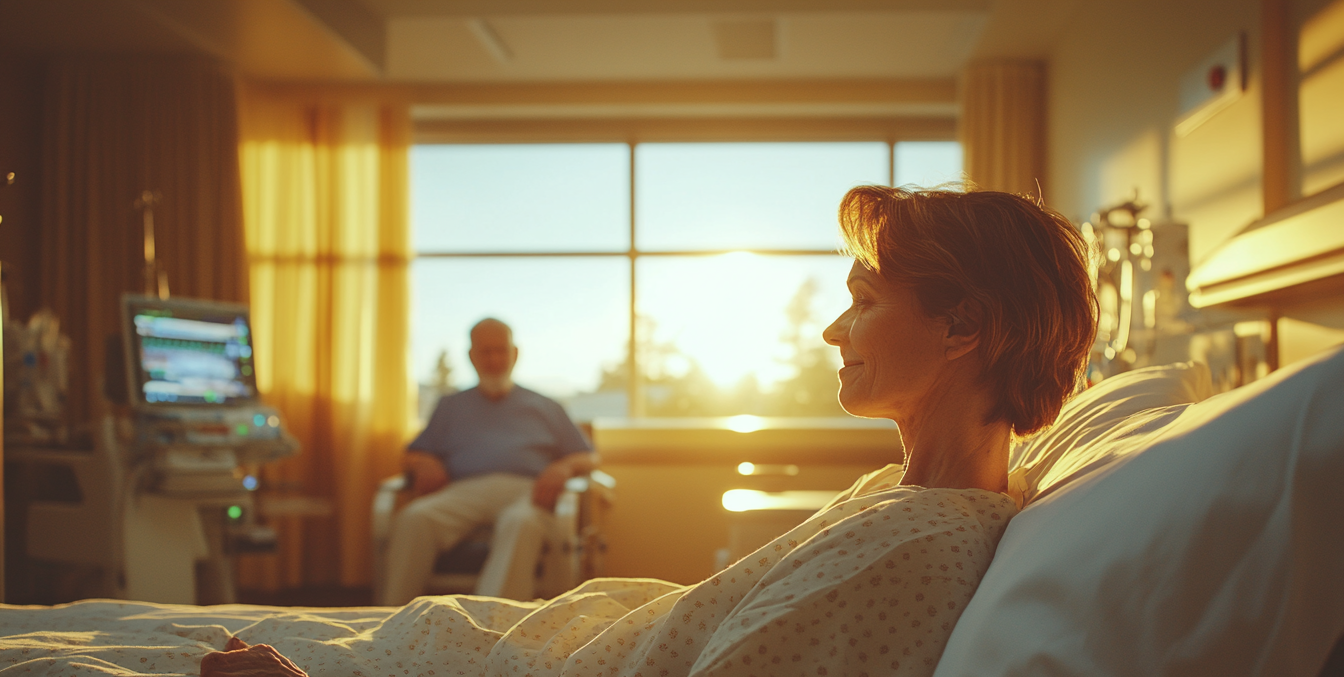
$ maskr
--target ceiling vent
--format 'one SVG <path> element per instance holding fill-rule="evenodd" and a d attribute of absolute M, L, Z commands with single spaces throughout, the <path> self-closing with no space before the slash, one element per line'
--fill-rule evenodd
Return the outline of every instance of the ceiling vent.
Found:
<path fill-rule="evenodd" d="M 510 63 L 514 57 L 513 52 L 495 30 L 493 26 L 484 19 L 474 18 L 467 21 L 469 28 L 485 50 L 491 54 L 498 63 Z"/>
<path fill-rule="evenodd" d="M 728 20 L 715 22 L 713 26 L 714 37 L 719 57 L 724 60 L 743 60 L 774 59 L 777 55 L 777 22 L 773 19 L 761 20 Z"/>

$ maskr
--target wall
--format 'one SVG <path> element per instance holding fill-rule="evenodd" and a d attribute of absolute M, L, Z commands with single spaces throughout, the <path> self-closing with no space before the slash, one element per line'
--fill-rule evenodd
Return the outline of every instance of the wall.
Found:
<path fill-rule="evenodd" d="M 1190 261 L 1195 264 L 1263 213 L 1260 45 L 1261 0 L 1100 0 L 1080 4 L 1051 55 L 1049 94 L 1049 168 L 1053 195 L 1045 197 L 1067 216 L 1081 222 L 1099 207 L 1126 200 L 1137 187 L 1140 199 L 1150 205 L 1149 215 L 1188 223 Z M 1175 134 L 1180 76 L 1239 32 L 1246 33 L 1248 82 L 1243 96 L 1183 138 Z M 1328 298 L 1309 307 L 1280 309 L 1291 321 L 1281 323 L 1281 363 L 1287 365 L 1344 338 L 1344 304 Z M 1330 0 L 1291 0 L 1291 24 L 1296 27 L 1327 4 Z M 1313 148 L 1305 148 L 1303 155 L 1313 157 Z"/>
<path fill-rule="evenodd" d="M 19 318 L 27 318 L 38 306 L 38 263 L 40 259 L 39 220 L 40 198 L 40 155 L 43 64 L 37 60 L 0 52 L 0 183 L 7 172 L 16 173 L 16 184 L 0 189 L 0 259 L 4 264 L 6 282 L 12 313 Z"/>
<path fill-rule="evenodd" d="M 1151 204 L 1149 214 L 1189 222 L 1192 260 L 1197 261 L 1232 234 L 1261 215 L 1260 178 L 1261 147 L 1258 62 L 1258 0 L 1186 0 L 1176 3 L 1153 0 L 1107 0 L 1081 5 L 1052 54 L 1050 92 L 1050 173 L 1055 195 L 1046 197 L 1072 218 L 1085 219 L 1100 206 L 1126 200 L 1137 187 L 1141 200 Z M 1178 115 L 1179 76 L 1240 31 L 1247 33 L 1250 70 L 1248 89 L 1241 98 L 1183 139 L 1172 132 Z"/>
<path fill-rule="evenodd" d="M 722 507 L 723 492 L 740 487 L 770 491 L 801 490 L 844 490 L 863 474 L 882 467 L 883 463 L 822 465 L 802 465 L 799 475 L 766 485 L 737 473 L 737 458 L 718 464 L 698 463 L 632 464 L 606 461 L 602 468 L 617 480 L 616 498 L 604 529 L 608 545 L 605 575 L 619 577 L 651 577 L 689 585 L 705 579 L 717 571 L 715 561 L 716 550 L 729 546 L 734 515 Z"/>

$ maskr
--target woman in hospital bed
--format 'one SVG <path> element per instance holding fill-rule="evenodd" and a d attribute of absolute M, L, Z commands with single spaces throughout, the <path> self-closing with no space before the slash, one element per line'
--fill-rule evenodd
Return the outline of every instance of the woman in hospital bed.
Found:
<path fill-rule="evenodd" d="M 1006 494 L 1009 442 L 1050 424 L 1075 388 L 1094 339 L 1096 305 L 1087 270 L 1088 248 L 1067 219 L 1020 196 L 994 192 L 909 191 L 883 187 L 859 187 L 846 194 L 839 209 L 843 237 L 855 260 L 847 282 L 854 302 L 822 334 L 841 354 L 839 401 L 853 415 L 896 420 L 904 442 L 907 463 L 869 473 L 802 524 L 708 580 L 689 587 L 648 579 L 598 579 L 548 602 L 523 603 L 472 597 L 423 597 L 372 624 L 301 639 L 304 627 L 257 623 L 199 662 L 203 676 L 327 674 L 369 677 L 428 675 L 591 675 L 661 677 L 676 675 L 929 675 L 993 556 L 1000 535 L 1018 508 Z"/>

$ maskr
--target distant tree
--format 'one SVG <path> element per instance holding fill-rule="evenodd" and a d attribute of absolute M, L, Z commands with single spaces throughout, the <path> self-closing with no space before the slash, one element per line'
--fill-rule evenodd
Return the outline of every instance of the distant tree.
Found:
<path fill-rule="evenodd" d="M 836 399 L 838 384 L 833 356 L 834 350 L 820 342 L 821 325 L 817 322 L 812 309 L 818 286 L 814 278 L 807 278 L 785 308 L 787 326 L 779 338 L 787 354 L 780 360 L 792 368 L 793 375 L 767 391 L 763 389 L 755 373 L 747 374 L 730 388 L 722 388 L 713 381 L 694 358 L 683 353 L 673 342 L 654 340 L 656 324 L 650 317 L 637 317 L 637 349 L 646 414 L 652 416 L 725 416 L 743 414 L 788 416 L 845 416 Z M 626 391 L 629 381 L 629 350 L 621 362 L 602 369 L 598 391 Z M 679 360 L 687 366 L 684 370 L 672 368 Z"/>
<path fill-rule="evenodd" d="M 821 343 L 822 326 L 815 318 L 812 308 L 817 291 L 817 281 L 809 276 L 801 285 L 785 309 L 788 325 L 780 337 L 788 352 L 788 357 L 781 361 L 793 368 L 794 376 L 777 383 L 771 394 L 768 410 L 771 415 L 792 416 L 840 416 L 845 414 L 837 401 L 838 379 L 833 359 L 834 349 Z"/>
<path fill-rule="evenodd" d="M 454 389 L 451 383 L 451 377 L 452 369 L 447 350 L 441 350 L 437 359 L 432 375 L 428 384 L 441 392 L 450 392 Z"/>
<path fill-rule="evenodd" d="M 761 389 L 754 375 L 746 377 L 727 393 L 708 376 L 698 361 L 682 352 L 672 341 L 655 341 L 656 324 L 651 318 L 638 317 L 636 349 L 640 359 L 640 385 L 643 390 L 646 416 L 723 416 L 747 413 L 763 413 Z M 629 358 L 627 349 L 627 356 L 619 363 L 602 369 L 598 391 L 626 391 L 629 380 Z M 685 369 L 673 368 L 676 362 L 683 362 Z"/>
<path fill-rule="evenodd" d="M 639 357 L 640 376 L 646 382 L 660 382 L 670 373 L 670 363 L 675 359 L 689 359 L 671 342 L 658 342 L 653 339 L 657 322 L 643 315 L 636 317 L 636 350 Z M 627 346 L 626 354 L 620 363 L 607 367 L 603 367 L 597 391 L 622 391 L 627 389 L 629 378 L 629 351 Z"/>

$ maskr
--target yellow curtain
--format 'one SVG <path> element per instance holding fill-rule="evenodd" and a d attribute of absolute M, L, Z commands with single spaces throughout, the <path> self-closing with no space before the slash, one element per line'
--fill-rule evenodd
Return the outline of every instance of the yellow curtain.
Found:
<path fill-rule="evenodd" d="M 240 98 L 242 196 L 259 385 L 267 400 L 282 411 L 303 448 L 298 456 L 261 469 L 265 495 L 314 498 L 331 509 L 328 515 L 293 515 L 273 520 L 281 534 L 277 553 L 243 558 L 239 570 L 241 587 L 268 589 L 314 585 L 358 586 L 370 583 L 370 506 L 378 480 L 397 473 L 412 400 L 406 353 L 408 334 L 408 167 L 409 119 L 406 106 L 363 102 L 302 102 L 247 87 Z"/>
<path fill-rule="evenodd" d="M 162 194 L 154 213 L 158 264 L 165 270 L 174 296 L 241 301 L 247 295 L 239 196 L 235 79 L 221 67 L 205 60 L 137 57 L 54 60 L 46 71 L 42 149 L 41 261 L 18 261 L 13 274 L 40 281 L 41 304 L 54 310 L 74 345 L 70 355 L 71 380 L 67 402 L 68 420 L 78 427 L 87 426 L 103 410 L 104 340 L 121 332 L 120 294 L 143 291 L 143 244 L 141 215 L 133 205 L 146 188 Z"/>
<path fill-rule="evenodd" d="M 961 133 L 964 156 L 964 168 L 968 177 L 982 188 L 1019 193 L 1035 196 L 1044 188 L 1046 163 L 1046 71 L 1043 63 L 1032 61 L 993 61 L 976 63 L 968 67 L 963 78 Z"/>

